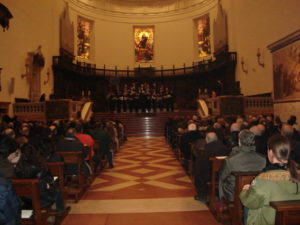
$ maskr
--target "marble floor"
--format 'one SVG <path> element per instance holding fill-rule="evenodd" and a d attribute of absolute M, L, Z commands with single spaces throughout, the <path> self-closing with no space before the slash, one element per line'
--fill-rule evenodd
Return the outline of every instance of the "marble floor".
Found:
<path fill-rule="evenodd" d="M 163 137 L 140 138 L 130 137 L 121 147 L 118 153 L 115 157 L 115 168 L 106 170 L 97 178 L 83 197 L 77 204 L 71 204 L 71 211 L 62 225 L 151 225 L 212 225 L 218 224 L 208 210 L 206 205 L 193 199 L 195 192 L 191 182 L 173 155 L 168 145 Z"/>

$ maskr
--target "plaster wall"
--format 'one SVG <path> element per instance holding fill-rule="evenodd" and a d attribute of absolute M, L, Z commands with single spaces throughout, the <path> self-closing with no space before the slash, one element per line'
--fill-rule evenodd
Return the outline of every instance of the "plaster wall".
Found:
<path fill-rule="evenodd" d="M 277 40 L 299 29 L 300 25 L 300 16 L 299 12 L 300 6 L 300 0 L 294 0 L 282 1 L 274 0 L 222 0 L 222 4 L 228 16 L 229 47 L 231 51 L 236 51 L 238 54 L 238 60 L 236 70 L 236 79 L 240 81 L 242 93 L 245 95 L 252 95 L 270 92 L 273 92 L 273 85 L 272 56 L 267 46 Z M 258 64 L 257 51 L 259 47 L 261 54 L 261 61 L 266 65 L 263 67 Z M 245 62 L 244 67 L 249 73 L 242 72 L 241 60 L 242 56 Z"/>
<path fill-rule="evenodd" d="M 1 31 L 0 38 L 0 67 L 3 68 L 1 76 L 2 90 L 0 93 L 0 101 L 14 102 L 14 98 L 28 98 L 29 94 L 29 87 L 27 79 L 20 76 L 25 73 L 25 60 L 28 52 L 35 51 L 41 44 L 43 56 L 45 57 L 45 65 L 41 72 L 41 92 L 46 93 L 47 97 L 52 91 L 53 82 L 52 79 L 52 70 L 51 68 L 53 55 L 58 55 L 59 47 L 59 17 L 64 5 L 62 0 L 43 0 L 43 4 L 39 4 L 34 0 L 18 0 L 14 1 L 8 0 L 2 0 L 1 3 L 5 5 L 10 11 L 14 17 L 10 21 L 10 29 L 4 32 Z M 47 73 L 48 69 L 50 74 L 50 79 L 48 83 L 44 83 L 47 79 Z M 12 110 L 10 108 L 10 114 L 12 114 Z"/>

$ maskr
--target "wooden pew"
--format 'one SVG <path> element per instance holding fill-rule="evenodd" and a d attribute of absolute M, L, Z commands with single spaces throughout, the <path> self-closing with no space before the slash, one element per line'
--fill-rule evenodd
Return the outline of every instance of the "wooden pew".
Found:
<path fill-rule="evenodd" d="M 300 223 L 300 200 L 292 200 L 288 201 L 278 201 L 270 202 L 270 204 L 276 211 L 276 216 L 275 225 L 299 225 Z"/>
<path fill-rule="evenodd" d="M 227 203 L 230 215 L 232 222 L 232 224 L 237 225 L 243 225 L 243 207 L 239 198 L 239 195 L 242 190 L 244 185 L 247 184 L 251 184 L 252 180 L 262 171 L 256 171 L 250 172 L 233 172 L 232 173 L 235 177 L 235 184 L 234 197 L 234 201 L 232 202 L 227 201 Z"/>
<path fill-rule="evenodd" d="M 32 199 L 33 213 L 32 217 L 24 219 L 22 217 L 22 224 L 28 224 L 43 225 L 47 224 L 46 221 L 47 217 L 46 214 L 46 210 L 42 210 L 41 206 L 40 197 L 40 192 L 39 188 L 38 179 L 11 179 L 11 181 L 15 190 L 17 195 L 20 197 L 29 197 L 29 195 Z"/>
<path fill-rule="evenodd" d="M 64 162 L 47 162 L 47 167 L 51 173 L 53 177 L 57 177 L 58 179 L 59 187 L 62 192 L 64 192 Z"/>
<path fill-rule="evenodd" d="M 86 177 L 83 173 L 83 163 L 82 152 L 75 151 L 73 152 L 55 152 L 58 154 L 62 156 L 64 160 L 64 165 L 71 164 L 76 164 L 77 166 L 77 174 L 72 175 L 68 175 L 64 174 L 64 179 L 65 181 L 64 186 L 69 196 L 74 196 L 74 199 L 76 203 L 77 203 L 79 199 L 80 199 L 87 187 L 86 181 Z"/>
<path fill-rule="evenodd" d="M 223 213 L 219 204 L 216 200 L 218 197 L 219 196 L 217 192 L 216 194 L 216 190 L 218 190 L 218 174 L 220 169 L 223 164 L 223 162 L 226 157 L 227 156 L 221 156 L 217 157 L 210 157 L 209 160 L 210 160 L 212 165 L 211 170 L 211 179 L 209 191 L 209 207 L 213 214 L 216 215 L 217 220 L 220 221 L 222 220 L 222 213 Z"/>
<path fill-rule="evenodd" d="M 70 207 L 67 207 L 66 201 L 65 201 L 67 197 L 67 192 L 64 186 L 64 162 L 47 162 L 47 167 L 53 176 L 58 178 L 58 180 L 59 188 L 61 192 L 64 199 L 64 203 L 65 209 L 63 212 L 59 213 L 53 213 L 53 217 L 54 215 L 55 217 L 56 224 L 60 224 L 69 213 L 70 209 Z"/>

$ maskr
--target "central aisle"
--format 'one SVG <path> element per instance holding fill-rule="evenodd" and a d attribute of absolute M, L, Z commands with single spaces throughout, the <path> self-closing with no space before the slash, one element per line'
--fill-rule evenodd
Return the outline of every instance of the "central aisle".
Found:
<path fill-rule="evenodd" d="M 210 213 L 205 205 L 193 199 L 195 192 L 191 182 L 173 155 L 166 142 L 164 137 L 142 138 L 132 138 L 123 144 L 115 158 L 115 168 L 106 170 L 96 179 L 82 199 L 76 204 L 71 205 L 72 208 L 70 214 L 65 220 L 63 225 L 170 225 L 202 225 L 218 224 Z"/>

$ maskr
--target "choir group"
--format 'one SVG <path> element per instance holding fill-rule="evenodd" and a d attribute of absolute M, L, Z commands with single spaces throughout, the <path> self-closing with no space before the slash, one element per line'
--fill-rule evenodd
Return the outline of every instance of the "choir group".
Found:
<path fill-rule="evenodd" d="M 158 86 L 155 82 L 151 85 L 148 83 L 142 83 L 138 85 L 135 83 L 129 84 L 131 85 L 124 84 L 123 88 L 111 92 L 107 95 L 108 107 L 111 112 L 146 112 L 169 111 L 173 111 L 174 99 L 173 92 L 169 88 L 162 85 Z"/>

